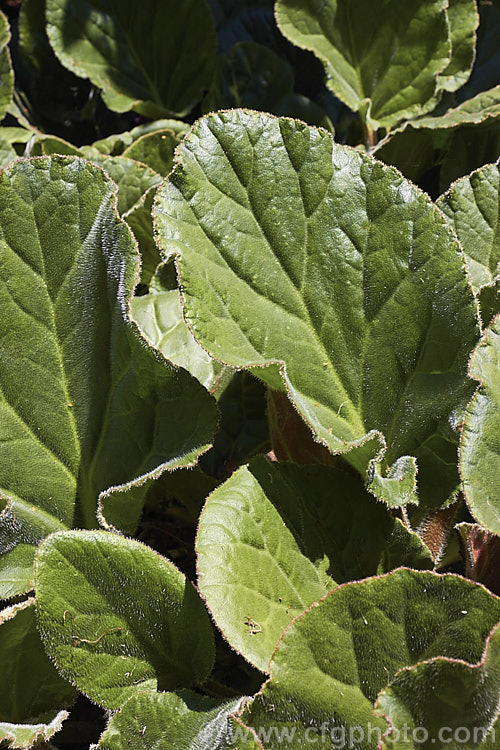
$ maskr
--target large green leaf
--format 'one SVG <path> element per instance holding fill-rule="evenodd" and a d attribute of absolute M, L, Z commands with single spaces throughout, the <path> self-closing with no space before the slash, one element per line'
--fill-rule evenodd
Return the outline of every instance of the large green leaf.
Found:
<path fill-rule="evenodd" d="M 242 698 L 229 701 L 212 700 L 183 690 L 179 695 L 173 693 L 139 694 L 131 698 L 118 713 L 113 716 L 106 730 L 102 735 L 96 750 L 122 750 L 126 747 L 132 747 L 136 750 L 164 750 L 165 747 L 194 750 L 223 750 L 236 747 L 232 739 L 237 730 L 237 725 L 232 715 L 240 706 Z M 250 734 L 245 743 L 237 745 L 238 750 L 257 750 L 260 746 Z"/>
<path fill-rule="evenodd" d="M 166 258 L 177 255 L 186 319 L 195 336 L 212 356 L 233 366 L 251 368 L 275 389 L 285 389 L 316 437 L 334 453 L 341 452 L 366 477 L 367 465 L 374 493 L 394 506 L 415 501 L 413 456 L 418 457 L 421 501 L 439 506 L 457 486 L 455 415 L 463 410 L 473 391 L 466 370 L 468 356 L 478 336 L 474 299 L 465 274 L 460 247 L 442 215 L 423 193 L 396 173 L 367 156 L 334 143 L 330 135 L 295 121 L 277 119 L 268 115 L 236 110 L 203 117 L 178 148 L 179 162 L 158 193 L 155 210 L 159 242 Z M 437 472 L 441 475 L 441 490 L 427 490 Z M 386 450 L 382 465 L 369 463 Z"/>
<path fill-rule="evenodd" d="M 384 733 L 388 728 L 387 720 L 373 716 L 373 705 L 380 691 L 389 685 L 399 670 L 439 656 L 475 663 L 481 659 L 485 642 L 500 615 L 500 600 L 478 585 L 459 577 L 400 569 L 386 576 L 340 586 L 294 621 L 282 638 L 271 660 L 271 678 L 241 717 L 243 722 L 255 728 L 272 729 L 265 750 L 283 747 L 278 738 L 278 731 L 294 731 L 294 747 L 304 744 L 316 735 L 318 742 L 324 734 L 324 747 L 335 748 L 341 740 L 357 729 L 357 750 L 375 750 L 377 746 L 377 727 Z M 430 693 L 433 687 L 427 682 L 425 689 Z"/>
<path fill-rule="evenodd" d="M 59 710 L 65 708 L 73 702 L 76 696 L 74 688 L 60 676 L 46 654 L 36 627 L 34 599 L 28 599 L 22 603 L 0 611 L 0 662 L 2 666 L 2 679 L 0 685 L 0 722 L 19 724 L 44 722 Z"/>
<path fill-rule="evenodd" d="M 185 115 L 201 97 L 202 91 L 210 84 L 215 58 L 215 31 L 213 18 L 204 0 L 164 0 L 160 4 L 154 0 L 146 0 L 139 5 L 135 0 L 122 0 L 118 3 L 108 0 L 46 0 L 47 32 L 55 53 L 64 65 L 78 75 L 88 78 L 103 90 L 103 97 L 107 105 L 115 111 L 124 112 L 133 108 L 150 118 L 165 117 L 172 113 Z"/>
<path fill-rule="evenodd" d="M 381 126 L 391 128 L 404 119 L 410 119 L 433 109 L 437 101 L 436 86 L 438 74 L 442 73 L 450 62 L 450 38 L 446 11 L 447 3 L 442 0 L 410 0 L 404 3 L 394 0 L 329 0 L 319 3 L 315 0 L 277 0 L 276 15 L 279 27 L 287 38 L 300 47 L 313 51 L 324 64 L 327 75 L 327 83 L 333 92 L 354 111 L 367 112 L 367 123 L 374 128 Z"/>
<path fill-rule="evenodd" d="M 36 563 L 36 591 L 39 628 L 48 653 L 64 676 L 95 701 L 108 708 L 118 709 L 126 699 L 136 694 L 139 686 L 141 691 L 169 690 L 204 681 L 213 666 L 214 652 L 212 629 L 205 609 L 194 587 L 174 565 L 145 545 L 104 531 L 90 532 L 74 532 L 52 534 L 41 544 Z"/>
<path fill-rule="evenodd" d="M 431 554 L 416 535 L 408 531 L 365 491 L 358 478 L 339 470 L 319 466 L 300 467 L 293 464 L 273 464 L 258 456 L 248 467 L 242 467 L 210 495 L 200 518 L 197 541 L 199 588 L 216 622 L 232 646 L 262 671 L 266 671 L 276 643 L 291 620 L 338 583 L 388 571 L 403 564 L 421 568 L 432 568 Z"/>
<path fill-rule="evenodd" d="M 479 294 L 484 286 L 493 286 L 500 277 L 500 160 L 495 164 L 486 165 L 469 175 L 455 182 L 447 192 L 438 199 L 437 204 L 448 218 L 458 237 L 466 256 L 468 270 L 475 293 Z"/>
<path fill-rule="evenodd" d="M 115 206 L 115 187 L 102 170 L 80 159 L 57 157 L 18 162 L 0 176 L 0 238 L 2 251 L 1 326 L 3 354 L 0 372 L 1 418 L 0 486 L 4 507 L 0 522 L 0 551 L 5 552 L 20 543 L 37 544 L 46 534 L 77 522 L 95 526 L 98 494 L 113 489 L 136 490 L 127 512 L 138 515 L 146 487 L 145 480 L 163 469 L 192 463 L 200 451 L 206 450 L 215 421 L 215 407 L 206 393 L 187 373 L 173 370 L 150 350 L 128 319 L 129 300 L 138 276 L 139 257 L 129 230 L 118 217 Z"/>
<path fill-rule="evenodd" d="M 396 677 L 389 687 L 385 689 L 377 699 L 377 710 L 390 720 L 392 733 L 382 741 L 383 750 L 446 750 L 444 748 L 470 750 L 484 746 L 491 728 L 497 718 L 500 701 L 500 625 L 489 637 L 484 655 L 477 665 L 451 659 L 437 658 L 403 670 Z M 408 741 L 404 742 L 405 730 Z"/>
<path fill-rule="evenodd" d="M 469 404 L 462 431 L 460 446 L 460 470 L 462 477 L 465 497 L 473 515 L 482 525 L 496 533 L 500 533 L 500 316 L 497 316 L 485 333 L 481 341 L 473 353 L 470 364 L 470 376 L 479 382 L 480 386 Z"/>

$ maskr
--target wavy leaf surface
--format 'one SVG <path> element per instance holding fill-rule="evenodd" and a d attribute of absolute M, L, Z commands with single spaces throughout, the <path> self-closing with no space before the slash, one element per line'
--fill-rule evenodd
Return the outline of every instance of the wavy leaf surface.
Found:
<path fill-rule="evenodd" d="M 275 119 L 268 115 L 237 110 L 203 117 L 178 148 L 180 162 L 159 191 L 155 209 L 159 243 L 166 258 L 177 256 L 186 321 L 196 337 L 212 356 L 235 367 L 251 368 L 273 388 L 286 391 L 315 436 L 334 453 L 341 452 L 370 481 L 374 493 L 393 506 L 415 501 L 415 456 L 418 462 L 421 502 L 440 505 L 456 487 L 454 414 L 463 410 L 473 390 L 466 374 L 466 361 L 478 335 L 475 307 L 457 242 L 441 214 L 420 191 L 391 169 L 360 153 L 334 143 L 330 135 L 295 121 Z M 437 463 L 442 479 L 441 495 L 428 489 Z M 382 464 L 372 462 L 386 451 Z"/>

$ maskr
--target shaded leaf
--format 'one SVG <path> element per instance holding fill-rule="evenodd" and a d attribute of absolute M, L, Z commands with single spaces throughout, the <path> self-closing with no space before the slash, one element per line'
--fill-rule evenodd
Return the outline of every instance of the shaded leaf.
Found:
<path fill-rule="evenodd" d="M 30 724 L 44 722 L 60 709 L 65 708 L 75 700 L 76 692 L 72 686 L 61 677 L 45 652 L 36 627 L 34 599 L 28 599 L 22 603 L 13 606 L 0 612 L 0 658 L 2 665 L 2 680 L 0 686 L 0 721 L 15 724 Z"/>
<path fill-rule="evenodd" d="M 93 157 L 92 161 L 102 167 L 106 173 L 118 185 L 117 200 L 117 208 L 120 215 L 125 219 L 131 213 L 144 205 L 146 193 L 150 189 L 157 186 L 161 183 L 161 176 L 145 165 L 143 165 L 132 159 L 123 155 L 112 157 Z"/>
<path fill-rule="evenodd" d="M 72 73 L 57 59 L 50 45 L 46 30 L 45 18 L 46 0 L 23 0 L 20 8 L 18 21 L 19 41 L 17 54 L 14 59 L 16 71 L 16 87 L 21 86 L 29 100 L 29 117 L 46 132 L 67 132 L 75 138 L 79 138 L 84 134 L 86 129 L 82 124 L 82 111 L 89 99 L 91 88 L 90 84 Z"/>
<path fill-rule="evenodd" d="M 466 277 L 458 244 L 442 215 L 417 188 L 371 158 L 334 143 L 330 135 L 296 122 L 238 110 L 204 117 L 178 148 L 180 162 L 159 191 L 155 210 L 159 242 L 166 258 L 177 254 L 187 324 L 210 355 L 233 366 L 250 368 L 274 389 L 284 389 L 315 435 L 333 453 L 341 453 L 366 477 L 367 465 L 374 490 L 391 506 L 415 501 L 413 455 L 418 459 L 421 502 L 437 505 L 448 499 L 458 483 L 456 471 L 456 435 L 453 414 L 464 409 L 473 389 L 466 376 L 466 362 L 478 335 L 474 301 Z M 440 491 L 427 490 L 437 472 L 441 475 Z M 380 458 L 388 443 L 382 466 L 372 462 Z"/>
<path fill-rule="evenodd" d="M 294 73 L 288 62 L 270 49 L 254 42 L 248 41 L 235 44 L 227 55 L 218 57 L 216 72 L 210 88 L 203 102 L 203 111 L 208 112 L 223 109 L 241 107 L 270 112 L 274 114 L 299 118 L 313 125 L 320 125 L 332 131 L 332 125 L 323 109 L 305 96 L 294 93 Z"/>
<path fill-rule="evenodd" d="M 267 398 L 267 410 L 270 434 L 273 454 L 278 461 L 289 461 L 301 464 L 313 464 L 317 463 L 329 466 L 334 465 L 339 462 L 339 457 L 335 456 L 324 446 L 314 441 L 311 431 L 290 402 L 287 396 L 282 392 L 268 389 Z"/>
<path fill-rule="evenodd" d="M 471 77 L 458 93 L 462 101 L 467 99 L 498 84 L 498 72 L 500 65 L 500 48 L 498 43 L 500 32 L 500 3 L 496 0 L 480 0 L 478 6 L 480 21 L 477 37 L 477 53 Z"/>
<path fill-rule="evenodd" d="M 103 154 L 113 156 L 122 155 L 125 149 L 137 140 L 143 136 L 152 133 L 165 130 L 171 130 L 179 139 L 189 131 L 191 126 L 179 120 L 165 119 L 162 119 L 151 122 L 147 122 L 137 126 L 131 130 L 109 136 L 94 142 L 91 146 L 81 146 L 82 153 L 89 159 L 97 151 Z"/>
<path fill-rule="evenodd" d="M 269 430 L 266 412 L 266 390 L 264 384 L 247 372 L 237 372 L 233 374 L 231 368 L 224 368 L 214 385 L 220 415 L 219 429 L 215 435 L 212 448 L 200 458 L 200 465 L 209 474 L 220 479 L 225 477 L 239 465 L 258 453 L 265 453 L 270 449 Z"/>
<path fill-rule="evenodd" d="M 0 121 L 4 117 L 11 102 L 12 98 L 14 83 L 14 77 L 8 45 L 11 37 L 9 24 L 4 13 L 0 11 Z"/>
<path fill-rule="evenodd" d="M 158 130 L 141 136 L 125 149 L 123 156 L 133 159 L 147 165 L 160 175 L 165 176 L 170 172 L 173 165 L 174 150 L 182 137 L 170 130 Z"/>
<path fill-rule="evenodd" d="M 480 586 L 459 577 L 400 569 L 386 576 L 348 584 L 336 589 L 294 621 L 280 641 L 271 661 L 271 678 L 241 717 L 244 723 L 254 727 L 273 728 L 266 750 L 282 747 L 276 731 L 295 731 L 294 744 L 304 743 L 312 735 L 306 731 L 310 725 L 324 732 L 328 747 L 337 747 L 343 732 L 346 737 L 351 729 L 358 729 L 357 746 L 360 750 L 377 750 L 377 727 L 381 734 L 389 728 L 386 720 L 373 716 L 373 704 L 379 692 L 390 684 L 399 670 L 439 656 L 476 662 L 481 658 L 488 635 L 497 622 L 500 612 L 500 601 Z"/>
<path fill-rule="evenodd" d="M 436 92 L 436 77 L 445 70 L 450 61 L 450 43 L 446 10 L 447 4 L 439 0 L 412 0 L 403 4 L 385 0 L 358 0 L 354 8 L 351 0 L 329 0 L 319 3 L 314 1 L 278 0 L 276 7 L 277 22 L 284 35 L 298 46 L 313 51 L 324 64 L 327 76 L 327 84 L 334 94 L 353 110 L 367 112 L 366 119 L 371 128 L 392 127 L 402 120 L 415 117 L 433 109 L 438 99 Z"/>
<path fill-rule="evenodd" d="M 95 750 L 121 750 L 125 747 L 133 747 L 137 750 L 162 750 L 166 747 L 175 748 L 190 748 L 190 750 L 224 750 L 235 747 L 233 740 L 235 722 L 231 714 L 237 711 L 242 699 L 237 699 L 224 702 L 206 698 L 183 690 L 180 694 L 170 693 L 140 694 L 130 699 L 118 713 L 114 715 Z M 237 745 L 242 750 L 252 750 L 261 747 L 255 740 L 250 737 L 246 743 Z"/>
<path fill-rule="evenodd" d="M 500 533 L 500 316 L 496 317 L 470 358 L 470 376 L 481 384 L 468 406 L 460 440 L 460 468 L 466 500 L 473 515 L 481 524 L 494 533 Z"/>
<path fill-rule="evenodd" d="M 139 686 L 141 691 L 169 690 L 203 682 L 213 666 L 214 652 L 212 630 L 208 616 L 194 587 L 172 563 L 142 544 L 104 531 L 96 532 L 66 532 L 52 535 L 43 542 L 37 557 L 36 591 L 39 627 L 48 653 L 64 676 L 95 701 L 107 708 L 119 709 L 126 699 L 136 694 Z"/>
<path fill-rule="evenodd" d="M 114 206 L 116 188 L 101 170 L 80 159 L 55 157 L 19 162 L 0 175 L 1 202 L 0 219 L 3 259 L 3 283 L 0 297 L 3 350 L 1 378 L 2 451 L 0 455 L 0 485 L 4 499 L 0 528 L 0 548 L 3 553 L 22 543 L 37 544 L 46 534 L 77 522 L 95 526 L 98 494 L 111 488 L 135 489 L 126 512 L 139 514 L 147 477 L 165 468 L 191 464 L 209 442 L 208 425 L 215 422 L 215 408 L 206 393 L 187 373 L 176 372 L 155 357 L 128 319 L 128 301 L 137 280 L 139 260 L 129 229 L 119 219 Z M 203 436 L 190 420 L 190 408 Z"/>
<path fill-rule="evenodd" d="M 248 467 L 240 468 L 208 498 L 200 518 L 197 540 L 199 587 L 218 625 L 232 646 L 262 671 L 268 671 L 268 664 L 278 639 L 293 619 L 337 584 L 364 576 L 388 571 L 403 564 L 426 568 L 432 567 L 432 556 L 415 534 L 408 531 L 368 494 L 357 477 L 324 467 L 299 467 L 292 464 L 270 463 L 258 456 Z"/>
<path fill-rule="evenodd" d="M 108 0 L 47 0 L 47 31 L 51 45 L 63 65 L 79 76 L 86 77 L 103 90 L 104 101 L 110 109 L 121 112 L 133 109 L 152 119 L 174 114 L 185 115 L 201 97 L 202 91 L 210 84 L 215 58 L 215 32 L 213 18 L 204 0 L 185 0 L 181 3 L 167 0 L 159 4 L 153 0 L 147 0 L 139 5 L 133 0 L 122 0 L 118 5 Z"/>
<path fill-rule="evenodd" d="M 485 164 L 495 162 L 500 151 L 500 117 L 497 113 L 497 118 L 487 119 L 483 124 L 458 128 L 452 132 L 450 140 L 444 156 L 440 174 L 440 189 L 443 193 L 456 179 L 470 173 Z"/>
<path fill-rule="evenodd" d="M 279 44 L 280 35 L 276 27 L 274 16 L 274 0 L 207 0 L 214 15 L 217 30 L 218 44 L 221 52 L 227 52 L 237 43 L 244 41 L 254 41 L 273 49 Z"/>
<path fill-rule="evenodd" d="M 127 213 L 126 220 L 134 235 L 138 243 L 139 250 L 141 257 L 141 283 L 150 286 L 154 286 L 154 276 L 161 259 L 154 237 L 153 217 L 151 211 L 156 195 L 157 187 L 153 185 L 143 197 L 141 201 Z"/>
<path fill-rule="evenodd" d="M 293 72 L 287 62 L 268 48 L 254 42 L 241 42 L 234 45 L 228 55 L 219 57 L 215 75 L 203 104 L 205 112 L 226 108 L 244 107 L 279 114 L 279 102 L 285 96 L 293 92 L 294 80 Z"/>

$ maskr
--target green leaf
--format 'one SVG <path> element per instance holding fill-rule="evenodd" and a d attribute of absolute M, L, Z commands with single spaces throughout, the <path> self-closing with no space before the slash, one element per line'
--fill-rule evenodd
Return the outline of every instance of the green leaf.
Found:
<path fill-rule="evenodd" d="M 179 139 L 189 131 L 190 125 L 179 120 L 165 119 L 161 119 L 151 122 L 147 122 L 135 127 L 131 130 L 116 134 L 113 134 L 105 138 L 95 141 L 91 146 L 82 146 L 81 151 L 87 158 L 91 158 L 97 151 L 102 154 L 114 156 L 123 154 L 124 150 L 141 137 L 148 134 L 164 130 L 171 130 Z"/>
<path fill-rule="evenodd" d="M 126 220 L 136 239 L 141 257 L 141 283 L 149 286 L 154 284 L 154 276 L 157 268 L 162 260 L 155 242 L 152 212 L 152 208 L 156 195 L 157 187 L 153 186 L 144 195 L 141 201 L 127 213 Z"/>
<path fill-rule="evenodd" d="M 203 105 L 206 112 L 227 108 L 243 107 L 281 114 L 277 109 L 282 98 L 293 92 L 294 82 L 293 71 L 286 61 L 264 46 L 253 42 L 241 42 L 234 45 L 228 55 L 219 57 L 215 75 Z"/>
<path fill-rule="evenodd" d="M 472 172 L 485 164 L 495 162 L 500 152 L 500 111 L 495 118 L 487 119 L 483 124 L 458 128 L 452 132 L 443 160 L 440 174 L 439 187 L 442 193 L 457 179 Z"/>
<path fill-rule="evenodd" d="M 28 750 L 41 742 L 45 742 L 51 739 L 52 736 L 61 730 L 63 722 L 68 718 L 69 714 L 65 711 L 59 711 L 50 723 L 26 724 L 15 724 L 7 722 L 0 722 L 0 742 L 6 742 L 6 748 L 17 748 L 21 750 Z M 49 748 L 49 744 L 45 747 Z"/>
<path fill-rule="evenodd" d="M 0 120 L 2 120 L 11 102 L 12 98 L 14 83 L 14 77 L 9 50 L 9 42 L 11 38 L 9 23 L 4 13 L 0 11 Z"/>
<path fill-rule="evenodd" d="M 454 108 L 449 109 L 440 115 L 423 117 L 404 124 L 400 130 L 395 132 L 391 137 L 408 129 L 446 129 L 468 124 L 479 124 L 490 118 L 497 118 L 500 114 L 500 84 L 488 90 L 480 93 Z"/>
<path fill-rule="evenodd" d="M 172 169 L 175 149 L 182 137 L 171 130 L 161 130 L 146 134 L 140 137 L 124 150 L 123 156 L 130 158 L 145 164 L 161 175 L 166 176 Z"/>
<path fill-rule="evenodd" d="M 34 132 L 20 127 L 0 127 L 0 168 L 3 168 L 23 154 L 23 145 L 33 137 Z"/>
<path fill-rule="evenodd" d="M 456 107 L 448 110 L 442 115 L 425 117 L 406 123 L 378 144 L 372 153 L 379 159 L 400 169 L 407 178 L 418 182 L 427 171 L 444 162 L 440 182 L 444 191 L 452 181 L 497 158 L 500 141 L 500 85 L 492 89 L 484 92 Z"/>
<path fill-rule="evenodd" d="M 451 42 L 451 59 L 449 64 L 438 77 L 438 86 L 446 91 L 455 91 L 467 82 L 474 63 L 476 47 L 476 31 L 479 24 L 479 15 L 475 0 L 449 0 L 449 5 L 447 9 L 447 13 L 450 26 Z"/>
<path fill-rule="evenodd" d="M 500 533 L 500 346 L 500 316 L 497 316 L 484 335 L 471 357 L 470 366 L 470 374 L 480 385 L 468 407 L 461 435 L 460 448 L 460 470 L 463 481 L 463 488 L 466 499 L 473 516 L 484 526 L 495 533 Z"/>
<path fill-rule="evenodd" d="M 0 612 L 0 658 L 2 665 L 2 680 L 0 686 L 0 722 L 19 724 L 44 722 L 58 710 L 66 707 L 74 701 L 77 693 L 72 686 L 61 677 L 46 654 L 36 627 L 35 616 L 35 600 L 31 598 Z"/>
<path fill-rule="evenodd" d="M 351 0 L 325 0 L 319 3 L 314 0 L 277 0 L 276 16 L 279 27 L 285 36 L 298 46 L 313 51 L 325 66 L 328 88 L 354 111 L 367 111 L 367 123 L 372 128 L 382 127 L 392 128 L 404 119 L 411 119 L 433 109 L 438 99 L 436 92 L 437 75 L 444 71 L 450 62 L 450 42 L 446 9 L 448 4 L 442 0 L 410 0 L 402 4 L 396 0 L 359 0 L 354 10 Z"/>
<path fill-rule="evenodd" d="M 33 567 L 35 552 L 34 546 L 23 544 L 19 544 L 6 554 L 0 557 L 0 599 L 8 599 L 30 592 L 34 587 L 34 574 Z"/>
<path fill-rule="evenodd" d="M 159 361 L 128 319 L 128 304 L 137 280 L 139 260 L 130 231 L 118 217 L 115 206 L 115 187 L 101 170 L 80 159 L 57 157 L 18 162 L 0 175 L 2 202 L 0 224 L 3 264 L 0 310 L 3 362 L 0 378 L 2 393 L 0 402 L 2 452 L 0 456 L 0 486 L 4 507 L 0 523 L 0 550 L 5 553 L 19 543 L 36 544 L 49 533 L 77 523 L 95 526 L 98 495 L 111 489 L 135 490 L 126 511 L 139 516 L 146 479 L 166 468 L 190 464 L 207 446 L 215 421 L 215 407 L 204 390 L 187 373 L 174 371 L 163 361 Z"/>
<path fill-rule="evenodd" d="M 141 543 L 106 532 L 83 532 L 73 531 L 51 535 L 41 544 L 36 563 L 36 591 L 39 627 L 47 651 L 63 675 L 93 700 L 110 709 L 120 708 L 126 699 L 141 691 L 169 690 L 203 682 L 213 667 L 214 651 L 212 630 L 208 616 L 194 587 L 172 563 Z"/>
<path fill-rule="evenodd" d="M 500 161 L 495 164 L 487 165 L 455 182 L 447 192 L 438 199 L 437 204 L 447 217 L 458 237 L 466 256 L 468 271 L 474 291 L 477 295 L 486 286 L 493 286 L 500 277 Z"/>
<path fill-rule="evenodd" d="M 268 671 L 268 664 L 277 641 L 293 618 L 339 583 L 374 574 L 386 572 L 402 564 L 431 569 L 433 563 L 429 551 L 416 535 L 409 532 L 366 492 L 358 478 L 339 470 L 319 466 L 300 467 L 293 464 L 275 464 L 258 457 L 247 467 L 242 467 L 210 495 L 200 518 L 197 541 L 199 588 L 216 622 L 232 646 L 262 671 Z"/>
<path fill-rule="evenodd" d="M 102 167 L 106 173 L 118 185 L 117 200 L 117 208 L 120 215 L 124 218 L 144 204 L 147 191 L 161 183 L 161 176 L 148 167 L 123 155 L 112 157 L 94 157 L 92 161 Z"/>
<path fill-rule="evenodd" d="M 213 360 L 193 337 L 184 320 L 182 310 L 179 290 L 162 291 L 154 289 L 148 294 L 135 297 L 131 303 L 131 313 L 146 339 L 152 346 L 160 351 L 167 360 L 188 370 L 208 390 L 212 389 L 223 366 Z"/>
<path fill-rule="evenodd" d="M 439 183 L 441 191 L 446 191 L 453 181 L 498 158 L 500 146 L 500 88 L 495 103 L 490 110 L 479 109 L 469 117 L 457 107 L 441 117 L 416 120 L 410 125 L 381 142 L 373 153 L 377 158 L 396 167 L 408 178 L 415 181 L 423 181 L 428 174 L 435 179 L 435 167 L 441 167 Z M 425 123 L 426 119 L 428 127 L 419 128 L 419 123 Z"/>
<path fill-rule="evenodd" d="M 203 117 L 178 148 L 179 164 L 159 190 L 155 210 L 159 243 L 166 258 L 177 255 L 186 320 L 198 341 L 214 357 L 233 366 L 250 368 L 276 390 L 285 389 L 316 437 L 334 453 L 341 453 L 364 475 L 374 476 L 373 461 L 383 459 L 383 499 L 393 506 L 415 501 L 415 494 L 401 494 L 400 486 L 413 488 L 413 462 L 404 456 L 418 458 L 420 501 L 436 506 L 447 500 L 459 482 L 456 470 L 456 414 L 464 409 L 473 391 L 465 367 L 478 333 L 474 299 L 465 274 L 460 247 L 442 215 L 423 193 L 396 173 L 367 156 L 334 143 L 331 135 L 297 122 L 239 110 Z M 426 491 L 437 471 L 442 475 L 440 492 Z M 412 468 L 408 481 L 401 483 L 398 473 L 403 461 Z M 389 469 L 396 462 L 393 480 Z"/>
<path fill-rule="evenodd" d="M 117 208 L 120 215 L 124 218 L 144 205 L 146 193 L 152 188 L 158 186 L 161 182 L 161 176 L 148 166 L 124 155 L 114 156 L 103 155 L 96 151 L 87 154 L 88 159 L 102 168 L 118 187 L 117 198 Z M 26 156 L 45 155 L 55 155 L 86 156 L 84 149 L 79 149 L 59 137 L 41 135 L 36 137 L 27 150 Z M 150 202 L 152 206 L 152 197 Z"/>
<path fill-rule="evenodd" d="M 64 65 L 79 76 L 86 77 L 103 90 L 104 101 L 110 109 L 121 112 L 133 109 L 152 119 L 176 114 L 181 115 L 188 113 L 201 97 L 202 92 L 211 82 L 215 55 L 215 30 L 212 16 L 204 0 L 165 0 L 161 3 L 147 0 L 139 6 L 134 0 L 123 0 L 117 4 L 109 0 L 47 0 L 47 31 L 53 50 Z"/>
<path fill-rule="evenodd" d="M 360 750 L 375 750 L 377 746 L 377 726 L 382 734 L 389 728 L 386 720 L 373 716 L 373 704 L 380 691 L 388 686 L 401 669 L 438 656 L 475 662 L 481 658 L 486 639 L 500 616 L 500 600 L 478 585 L 459 577 L 400 569 L 386 576 L 340 586 L 294 621 L 280 641 L 271 661 L 271 678 L 241 717 L 243 722 L 255 728 L 273 728 L 266 750 L 282 747 L 276 736 L 279 731 L 295 731 L 294 746 L 304 743 L 312 736 L 310 725 L 319 742 L 322 731 L 329 742 L 328 747 L 338 747 L 344 731 L 344 738 L 357 729 L 356 746 Z M 429 682 L 425 689 L 431 694 L 432 688 Z"/>
<path fill-rule="evenodd" d="M 233 733 L 236 726 L 232 713 L 237 711 L 242 699 L 238 699 L 224 702 L 206 698 L 183 690 L 179 695 L 173 693 L 139 694 L 131 698 L 118 713 L 113 716 L 106 730 L 102 735 L 96 750 L 121 750 L 125 747 L 133 747 L 137 750 L 163 750 L 167 747 L 172 748 L 189 748 L 193 750 L 224 750 L 235 747 L 233 740 Z M 236 746 L 242 750 L 256 750 L 261 746 L 249 736 L 247 742 Z"/>
<path fill-rule="evenodd" d="M 489 732 L 497 717 L 500 698 L 500 625 L 489 637 L 483 657 L 476 666 L 452 659 L 437 658 L 400 671 L 388 688 L 381 693 L 376 702 L 377 711 L 391 722 L 391 734 L 383 740 L 381 747 L 385 750 L 430 750 L 437 747 L 461 748 L 469 750 L 484 746 Z M 419 741 L 403 740 L 405 731 L 408 738 L 416 737 Z"/>

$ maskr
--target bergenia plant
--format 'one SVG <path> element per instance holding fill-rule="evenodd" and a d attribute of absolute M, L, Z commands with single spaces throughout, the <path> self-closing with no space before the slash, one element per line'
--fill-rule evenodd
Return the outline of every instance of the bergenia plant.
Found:
<path fill-rule="evenodd" d="M 48 750 L 272 750 L 317 747 L 363 750 L 499 750 L 500 727 L 500 2 L 493 0 L 166 0 L 4 0 L 0 21 L 0 658 L 0 747 Z"/>

